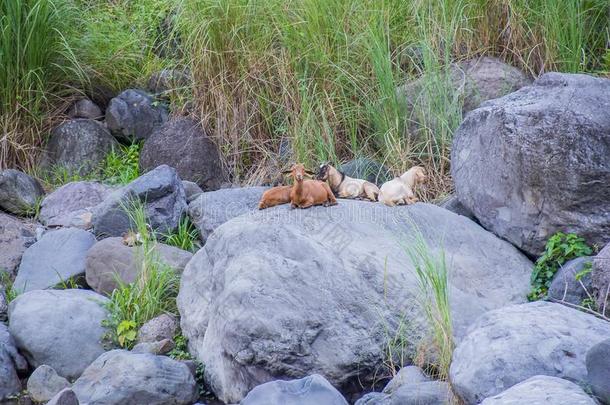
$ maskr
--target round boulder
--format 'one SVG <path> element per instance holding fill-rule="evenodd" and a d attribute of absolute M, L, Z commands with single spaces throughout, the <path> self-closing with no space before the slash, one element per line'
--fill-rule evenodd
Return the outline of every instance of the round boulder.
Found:
<path fill-rule="evenodd" d="M 162 164 L 166 164 L 176 169 L 181 179 L 191 181 L 197 184 L 206 191 L 219 189 L 222 183 L 227 177 L 223 168 L 218 148 L 207 135 L 199 123 L 189 118 L 180 117 L 166 123 L 154 132 L 146 141 L 140 154 L 140 171 L 146 172 Z"/>
<path fill-rule="evenodd" d="M 75 119 L 66 122 L 54 129 L 47 145 L 44 166 L 48 168 L 59 167 L 81 175 L 87 175 L 98 170 L 106 157 L 118 144 L 107 129 L 100 122 L 90 119 Z"/>
<path fill-rule="evenodd" d="M 593 289 L 593 293 L 596 298 L 597 304 L 600 311 L 606 310 L 604 314 L 606 316 L 610 315 L 610 242 L 593 258 L 593 267 L 591 275 L 591 281 Z"/>
<path fill-rule="evenodd" d="M 296 380 L 286 381 L 274 381 L 263 384 L 256 387 L 240 402 L 240 405 L 266 405 L 271 404 L 294 405 L 346 405 L 348 404 L 344 397 L 323 377 L 319 375 L 313 375 Z"/>
<path fill-rule="evenodd" d="M 590 273 L 587 272 L 587 266 L 589 271 L 591 270 L 592 257 L 579 257 L 568 262 L 562 265 L 554 277 L 548 290 L 548 297 L 552 299 L 565 302 L 576 305 L 581 305 L 583 300 L 589 297 L 592 291 L 591 278 Z"/>
<path fill-rule="evenodd" d="M 165 108 L 157 104 L 151 96 L 142 90 L 127 89 L 111 100 L 106 110 L 105 118 L 108 128 L 114 136 L 121 140 L 129 142 L 136 141 L 145 140 L 158 128 L 167 120 L 168 116 Z"/>
<path fill-rule="evenodd" d="M 18 373 L 25 372 L 28 368 L 27 362 L 18 352 L 13 338 L 4 324 L 0 322 L 0 402 L 7 397 L 17 394 L 21 391 L 21 384 Z"/>
<path fill-rule="evenodd" d="M 596 396 L 605 404 L 610 404 L 610 338 L 598 343 L 589 349 L 586 356 L 586 365 L 588 376 L 587 380 Z"/>
<path fill-rule="evenodd" d="M 22 172 L 12 169 L 7 169 L 0 172 L 0 209 L 19 215 L 29 215 L 34 214 L 37 206 L 44 195 L 44 190 L 38 181 L 32 177 Z"/>
<path fill-rule="evenodd" d="M 74 104 L 68 112 L 68 116 L 71 118 L 81 118 L 98 120 L 103 118 L 103 114 L 101 110 L 95 103 L 88 99 L 81 99 Z"/>
<path fill-rule="evenodd" d="M 70 383 L 64 378 L 58 375 L 54 369 L 47 365 L 42 365 L 37 367 L 27 381 L 27 391 L 35 402 L 46 402 L 50 400 L 58 393 L 64 389 L 70 387 Z"/>
<path fill-rule="evenodd" d="M 36 241 L 36 227 L 34 223 L 23 221 L 4 213 L 0 212 L 0 272 L 5 271 L 10 275 L 14 275 L 18 267 L 25 249 Z"/>
<path fill-rule="evenodd" d="M 77 378 L 83 370 L 104 352 L 101 341 L 106 331 L 102 326 L 102 322 L 107 316 L 107 310 L 103 307 L 108 300 L 104 297 L 91 291 L 70 289 L 72 290 L 36 290 L 25 293 L 17 297 L 9 306 L 9 330 L 21 352 L 25 355 L 31 366 L 36 367 L 45 364 L 55 369 L 58 374 L 70 380 Z"/>
<path fill-rule="evenodd" d="M 393 178 L 392 174 L 388 168 L 376 161 L 368 158 L 356 158 L 339 166 L 339 170 L 349 177 L 360 179 L 364 179 L 379 186 Z"/>
<path fill-rule="evenodd" d="M 564 378 L 579 382 L 586 382 L 587 373 L 585 362 L 587 350 L 610 335 L 610 323 L 594 316 L 560 304 L 539 301 L 537 302 L 510 306 L 489 312 L 480 317 L 470 328 L 465 338 L 459 343 L 454 351 L 450 371 L 450 379 L 456 393 L 468 404 L 476 404 L 488 397 L 496 395 L 533 376 L 542 375 Z"/>
<path fill-rule="evenodd" d="M 487 102 L 469 114 L 455 133 L 451 156 L 452 173 L 458 198 L 466 208 L 472 212 L 484 227 L 533 256 L 540 256 L 548 238 L 558 231 L 577 233 L 591 244 L 605 245 L 610 231 L 610 188 L 603 185 L 610 184 L 610 117 L 607 110 L 610 103 L 610 80 L 577 74 L 547 73 L 533 84 L 499 99 Z"/>

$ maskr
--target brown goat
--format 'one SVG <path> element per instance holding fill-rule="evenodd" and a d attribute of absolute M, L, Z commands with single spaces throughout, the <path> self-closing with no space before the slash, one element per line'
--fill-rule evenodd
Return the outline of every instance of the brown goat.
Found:
<path fill-rule="evenodd" d="M 265 191 L 262 196 L 260 201 L 258 205 L 259 210 L 272 207 L 279 205 L 291 202 L 290 195 L 293 186 L 277 186 Z"/>
<path fill-rule="evenodd" d="M 308 208 L 312 206 L 319 205 L 329 206 L 337 204 L 334 194 L 326 182 L 315 180 L 305 180 L 306 175 L 313 176 L 312 172 L 306 170 L 302 164 L 294 164 L 290 171 L 294 181 L 290 195 L 291 208 Z"/>

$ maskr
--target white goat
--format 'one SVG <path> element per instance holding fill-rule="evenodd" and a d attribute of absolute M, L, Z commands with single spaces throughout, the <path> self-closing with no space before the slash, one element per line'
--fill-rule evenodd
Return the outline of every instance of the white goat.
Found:
<path fill-rule="evenodd" d="M 402 175 L 393 179 L 383 184 L 380 189 L 378 200 L 388 206 L 392 206 L 404 204 L 411 204 L 418 201 L 414 193 L 416 186 L 424 182 L 426 178 L 425 170 L 422 167 L 414 166 Z"/>

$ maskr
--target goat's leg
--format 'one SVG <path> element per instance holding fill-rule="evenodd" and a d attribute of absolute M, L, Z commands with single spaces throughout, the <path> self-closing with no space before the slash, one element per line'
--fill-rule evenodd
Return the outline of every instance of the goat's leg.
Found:
<path fill-rule="evenodd" d="M 324 206 L 326 206 L 337 205 L 337 201 L 329 185 L 325 183 L 323 185 L 326 191 L 327 195 L 327 200 L 324 204 Z"/>
<path fill-rule="evenodd" d="M 369 185 L 365 184 L 364 189 L 364 195 L 365 193 L 367 199 L 371 201 L 377 201 L 378 197 L 379 191 L 377 187 L 371 187 L 371 185 Z"/>

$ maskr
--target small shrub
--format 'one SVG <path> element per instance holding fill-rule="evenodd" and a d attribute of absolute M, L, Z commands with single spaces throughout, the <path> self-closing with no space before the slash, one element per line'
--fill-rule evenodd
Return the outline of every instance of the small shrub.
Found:
<path fill-rule="evenodd" d="M 529 301 L 533 301 L 545 298 L 554 276 L 561 266 L 568 261 L 578 257 L 591 255 L 592 251 L 591 247 L 587 245 L 584 239 L 575 234 L 566 234 L 559 232 L 551 237 L 546 244 L 545 251 L 541 257 L 537 259 L 531 278 L 532 289 L 528 297 Z"/>
<path fill-rule="evenodd" d="M 188 360 L 193 359 L 191 355 L 188 351 L 188 341 L 186 337 L 179 332 L 174 338 L 175 347 L 168 354 L 168 356 L 174 359 L 179 360 Z"/>
<path fill-rule="evenodd" d="M 190 252 L 194 252 L 200 248 L 199 236 L 199 232 L 189 219 L 188 217 L 183 217 L 179 223 L 178 228 L 174 232 L 163 235 L 164 243 Z"/>
<path fill-rule="evenodd" d="M 128 146 L 120 146 L 118 150 L 112 150 L 106 157 L 101 169 L 103 181 L 109 184 L 116 185 L 122 185 L 127 184 L 136 179 L 139 175 L 139 157 L 141 146 L 138 142 Z"/>

